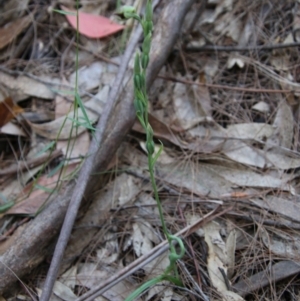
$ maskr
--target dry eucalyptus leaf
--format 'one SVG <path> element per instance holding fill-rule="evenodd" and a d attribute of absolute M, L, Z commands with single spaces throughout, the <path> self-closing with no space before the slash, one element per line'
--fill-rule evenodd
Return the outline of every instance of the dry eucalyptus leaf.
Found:
<path fill-rule="evenodd" d="M 278 188 L 280 189 L 290 191 L 291 187 L 286 183 L 291 179 L 287 176 L 276 177 L 276 175 L 268 174 L 266 171 L 263 175 L 248 168 L 242 168 L 222 166 L 218 165 L 206 164 L 206 167 L 210 169 L 217 174 L 220 175 L 232 183 L 238 186 L 244 187 Z"/>
<path fill-rule="evenodd" d="M 0 129 L 0 133 L 11 135 L 17 136 L 21 136 L 25 137 L 27 136 L 26 134 L 21 127 L 11 122 L 8 122 L 8 123 L 1 127 Z"/>
<path fill-rule="evenodd" d="M 210 279 L 213 285 L 219 292 L 226 291 L 227 289 L 224 279 L 219 269 L 222 268 L 227 275 L 227 269 L 225 261 L 226 261 L 226 255 L 225 244 L 220 235 L 220 229 L 221 229 L 219 224 L 215 222 L 211 222 L 203 226 L 204 232 L 204 238 L 208 248 L 207 268 Z"/>
<path fill-rule="evenodd" d="M 264 152 L 251 146 L 248 146 L 245 142 L 238 140 L 228 140 L 223 144 L 223 148 L 222 151 L 227 157 L 236 162 L 241 163 L 246 165 L 255 166 L 260 168 L 264 168 L 266 166 L 266 162 L 264 154 Z"/>
<path fill-rule="evenodd" d="M 102 264 L 108 265 L 113 263 L 118 259 L 119 253 L 119 243 L 116 235 L 111 233 L 104 234 L 103 241 L 105 241 L 105 246 L 104 246 L 100 248 L 96 251 L 98 264 L 104 265 Z"/>
<path fill-rule="evenodd" d="M 279 169 L 288 170 L 288 169 L 292 169 L 300 167 L 300 158 L 298 154 L 290 153 L 287 151 L 281 149 L 275 148 L 270 148 L 272 149 L 268 149 L 265 153 L 266 159 L 267 157 L 268 162 L 272 163 L 272 165 Z"/>
<path fill-rule="evenodd" d="M 296 231 L 288 234 L 281 230 L 275 232 L 271 230 L 267 231 L 263 228 L 261 228 L 259 233 L 265 246 L 273 253 L 278 256 L 291 259 L 296 261 L 299 256 L 300 246 L 300 237 Z"/>
<path fill-rule="evenodd" d="M 210 93 L 207 87 L 206 85 L 205 87 L 206 81 L 206 77 L 204 73 L 201 73 L 198 78 L 199 83 L 204 84 L 202 85 L 193 85 L 192 87 L 192 91 L 193 89 L 195 99 L 198 100 L 198 104 L 197 108 L 201 117 L 212 117 L 212 109 L 211 102 Z"/>
<path fill-rule="evenodd" d="M 77 71 L 78 73 L 78 87 L 80 90 L 84 90 L 89 91 L 93 89 L 98 87 L 100 83 L 101 76 L 105 69 L 105 63 L 101 62 L 93 62 L 91 65 L 82 67 Z M 76 72 L 75 72 L 70 76 L 69 81 L 71 84 L 75 85 L 76 76 Z"/>
<path fill-rule="evenodd" d="M 76 278 L 78 266 L 79 265 L 75 264 L 67 270 L 64 274 L 60 276 L 59 281 L 63 283 L 65 285 L 73 290 L 74 290 L 76 283 Z"/>
<path fill-rule="evenodd" d="M 80 266 L 79 272 L 76 277 L 77 285 L 86 287 L 90 289 L 94 288 L 102 282 L 106 280 L 111 276 L 117 272 L 117 270 L 107 266 L 103 269 L 99 270 L 96 263 L 85 263 Z M 106 299 L 104 300 L 124 301 L 131 291 L 135 289 L 133 285 L 128 281 L 125 280 L 118 283 L 111 288 L 107 291 L 102 294 Z M 75 300 L 76 298 L 72 299 Z"/>
<path fill-rule="evenodd" d="M 237 124 L 229 125 L 227 128 L 228 137 L 232 137 L 242 139 L 246 139 L 259 140 L 263 141 L 273 135 L 274 129 L 271 125 L 263 123 L 239 123 L 241 124 Z"/>
<path fill-rule="evenodd" d="M 150 252 L 150 251 L 153 247 L 153 243 L 151 241 L 148 237 L 147 233 L 143 232 L 139 224 L 140 223 L 134 223 L 133 226 L 133 232 L 132 236 L 133 242 L 133 247 L 136 254 L 139 257 L 146 254 Z"/>
<path fill-rule="evenodd" d="M 178 162 L 171 164 L 158 164 L 157 167 L 160 177 L 164 179 L 168 183 L 177 187 L 181 190 L 182 189 L 189 191 L 201 196 L 208 195 L 213 198 L 215 197 L 219 197 L 224 194 L 230 193 L 235 185 L 224 177 L 219 173 L 214 171 L 214 168 L 210 168 L 207 164 L 194 164 L 191 162 Z"/>
<path fill-rule="evenodd" d="M 2 84 L 11 91 L 15 101 L 23 100 L 31 96 L 43 99 L 52 99 L 56 96 L 52 89 L 48 86 L 31 78 L 24 76 L 18 76 L 17 78 L 0 71 L 0 83 Z M 44 76 L 40 76 L 39 79 L 44 80 L 55 86 L 59 84 L 59 79 L 54 79 L 48 78 Z"/>
<path fill-rule="evenodd" d="M 53 289 L 54 294 L 60 298 L 65 301 L 74 301 L 77 297 L 70 288 L 59 281 L 55 281 L 55 283 Z"/>
<path fill-rule="evenodd" d="M 274 133 L 272 137 L 270 137 L 267 141 L 267 146 L 279 146 L 290 149 L 292 145 L 293 137 L 293 125 L 294 121 L 293 114 L 291 108 L 284 99 L 279 104 L 277 110 L 275 118 L 273 124 L 274 129 Z"/>
<path fill-rule="evenodd" d="M 153 300 L 153 298 L 155 295 L 159 295 L 161 301 L 171 301 L 173 294 L 173 289 L 172 287 L 168 287 L 168 282 L 164 281 L 158 284 L 160 285 L 157 286 L 152 286 L 149 290 L 146 300 Z"/>
<path fill-rule="evenodd" d="M 236 232 L 235 230 L 231 230 L 226 240 L 226 246 L 228 261 L 228 268 L 227 275 L 229 279 L 231 279 L 234 273 L 235 261 L 236 240 Z"/>
<path fill-rule="evenodd" d="M 251 199 L 251 202 L 260 207 L 276 213 L 284 217 L 292 220 L 298 223 L 300 223 L 300 206 L 297 200 L 298 199 L 292 200 L 287 200 L 286 198 L 282 198 L 273 196 L 268 196 L 263 199 Z"/>
<path fill-rule="evenodd" d="M 221 227 L 218 223 L 213 221 L 203 226 L 204 232 L 204 237 L 208 247 L 208 251 L 207 266 L 209 276 L 211 281 L 213 285 L 218 291 L 221 295 L 224 301 L 240 301 L 245 300 L 237 294 L 231 291 L 229 291 L 225 282 L 224 277 L 219 269 L 222 269 L 227 276 L 227 269 L 228 265 L 232 259 L 228 258 L 228 250 L 227 248 L 230 244 L 232 240 L 231 237 L 228 244 L 225 244 L 220 234 Z"/>

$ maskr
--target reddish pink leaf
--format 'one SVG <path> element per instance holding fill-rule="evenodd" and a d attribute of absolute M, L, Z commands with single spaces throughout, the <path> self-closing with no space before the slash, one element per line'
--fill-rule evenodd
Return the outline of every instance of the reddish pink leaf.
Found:
<path fill-rule="evenodd" d="M 79 12 L 79 32 L 84 35 L 91 38 L 102 38 L 110 35 L 122 30 L 124 26 L 113 22 L 109 19 L 104 17 L 86 13 Z M 77 30 L 77 25 L 76 16 L 72 15 L 66 15 L 66 17 L 73 28 Z M 62 6 L 62 10 L 69 12 L 74 12 L 74 11 Z"/>

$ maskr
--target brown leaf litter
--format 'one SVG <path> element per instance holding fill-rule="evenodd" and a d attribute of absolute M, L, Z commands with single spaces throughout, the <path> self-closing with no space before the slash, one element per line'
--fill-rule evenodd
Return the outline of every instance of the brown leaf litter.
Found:
<path fill-rule="evenodd" d="M 300 207 L 299 202 L 299 71 L 299 6 L 297 1 L 249 1 L 219 0 L 200 3 L 178 0 L 172 2 L 161 0 L 155 13 L 155 27 L 148 83 L 150 90 L 150 118 L 158 148 L 161 140 L 164 149 L 156 164 L 156 175 L 169 231 L 183 235 L 187 251 L 185 257 L 178 264 L 184 288 L 176 288 L 167 283 L 152 288 L 142 296 L 143 300 L 262 300 L 296 300 L 299 296 Z M 64 16 L 53 12 L 47 5 L 34 2 L 9 0 L 3 8 L 0 32 L 0 94 L 2 102 L 9 95 L 8 111 L 3 110 L 2 122 L 10 124 L 10 128 L 1 132 L 0 208 L 1 212 L 0 226 L 0 298 L 9 298 L 14 294 L 26 300 L 40 296 L 57 237 L 74 190 L 82 184 L 75 171 L 67 174 L 63 172 L 94 156 L 92 174 L 86 173 L 87 187 L 53 290 L 53 299 L 82 300 L 122 300 L 147 279 L 159 275 L 167 264 L 167 246 L 160 227 L 156 205 L 149 182 L 143 130 L 134 122 L 131 62 L 122 79 L 122 88 L 116 87 L 119 66 L 125 70 L 124 59 L 120 55 L 127 46 L 121 33 L 100 40 L 80 36 L 79 71 L 79 93 L 91 122 L 95 125 L 101 115 L 107 117 L 102 143 L 91 150 L 93 131 L 82 122 L 85 114 L 74 107 L 75 60 L 74 29 L 68 25 Z M 96 13 L 119 23 L 114 14 L 116 7 L 105 0 L 98 3 L 81 2 L 81 12 L 85 14 Z M 108 102 L 117 100 L 112 114 L 107 115 Z M 70 9 L 74 8 L 72 1 L 58 1 Z M 78 118 L 77 128 L 73 130 L 74 118 Z M 139 11 L 143 9 L 142 1 L 137 1 Z M 132 24 L 118 23 L 132 30 Z M 126 0 L 125 5 L 132 5 L 134 1 Z M 120 90 L 111 98 L 113 89 Z M 14 202 L 9 212 L 5 211 Z"/>

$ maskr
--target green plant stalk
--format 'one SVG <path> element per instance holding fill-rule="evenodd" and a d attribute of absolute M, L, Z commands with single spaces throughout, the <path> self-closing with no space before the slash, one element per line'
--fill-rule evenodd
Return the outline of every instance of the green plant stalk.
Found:
<path fill-rule="evenodd" d="M 142 46 L 142 52 L 136 54 L 134 65 L 134 105 L 137 117 L 139 120 L 146 133 L 146 148 L 148 156 L 148 164 L 150 179 L 158 209 L 163 231 L 168 241 L 170 253 L 169 256 L 170 264 L 161 275 L 146 282 L 131 294 L 125 301 L 131 301 L 138 297 L 143 292 L 150 287 L 162 281 L 166 280 L 174 283 L 175 285 L 182 286 L 182 283 L 179 277 L 176 264 L 176 261 L 182 258 L 185 252 L 185 248 L 181 239 L 169 233 L 164 219 L 162 206 L 160 201 L 154 172 L 155 164 L 163 149 L 162 142 L 158 151 L 155 154 L 155 146 L 153 138 L 153 130 L 148 121 L 148 99 L 146 85 L 146 71 L 149 61 L 153 26 L 152 19 L 152 0 L 147 0 L 146 7 L 145 16 L 142 18 L 138 15 L 133 7 L 126 6 L 122 7 L 118 15 L 126 19 L 132 18 L 136 20 L 141 24 L 143 29 L 144 39 Z M 178 243 L 180 251 L 177 254 L 175 246 L 173 243 Z"/>
<path fill-rule="evenodd" d="M 75 61 L 75 86 L 74 91 L 66 91 L 70 94 L 74 96 L 74 107 L 73 118 L 67 116 L 64 120 L 61 127 L 58 132 L 55 142 L 51 142 L 47 147 L 43 149 L 42 153 L 43 153 L 50 149 L 51 151 L 49 158 L 52 152 L 53 151 L 67 120 L 71 120 L 73 125 L 70 131 L 69 136 L 66 152 L 66 160 L 71 157 L 75 143 L 74 139 L 72 143 L 72 134 L 75 129 L 77 137 L 78 127 L 82 126 L 90 130 L 94 138 L 95 129 L 91 123 L 88 116 L 82 100 L 79 93 L 79 88 L 78 84 L 79 78 L 79 46 L 78 48 L 80 35 L 78 28 L 79 28 L 79 0 L 76 0 L 76 13 L 72 12 L 69 12 L 57 9 L 53 9 L 54 12 L 64 15 L 72 15 L 76 16 L 76 29 L 77 27 L 75 38 L 76 42 Z M 53 191 L 59 190 L 60 185 L 64 170 L 64 164 L 62 161 L 55 171 L 59 170 L 59 178 Z M 39 172 L 29 193 L 30 194 L 34 188 L 38 187 L 36 184 L 43 170 L 47 163 L 47 159 L 43 166 Z M 51 197 L 51 193 L 48 198 L 38 210 L 36 215 L 40 213 L 43 209 L 48 199 Z M 83 121 L 79 119 L 78 110 L 80 108 L 83 114 Z M 79 169 L 78 167 L 75 172 L 71 172 L 74 176 Z M 69 111 L 71 111 L 71 107 Z"/>

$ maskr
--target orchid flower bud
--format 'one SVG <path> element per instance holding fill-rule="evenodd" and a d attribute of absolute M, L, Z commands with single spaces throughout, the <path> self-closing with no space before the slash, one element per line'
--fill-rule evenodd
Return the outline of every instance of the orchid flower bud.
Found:
<path fill-rule="evenodd" d="M 146 37 L 144 39 L 142 46 L 143 54 L 147 54 L 147 56 L 150 52 L 151 45 L 152 35 L 151 33 L 148 33 Z"/>
<path fill-rule="evenodd" d="M 152 22 L 153 15 L 152 2 L 151 0 L 148 0 L 146 4 L 145 15 L 145 19 L 146 21 L 150 21 Z"/>
<path fill-rule="evenodd" d="M 133 18 L 139 21 L 140 23 L 141 19 L 137 13 L 136 14 L 136 9 L 132 6 L 122 6 L 116 14 L 117 15 L 122 18 L 127 19 Z"/>
<path fill-rule="evenodd" d="M 134 74 L 136 75 L 141 73 L 140 62 L 140 56 L 138 52 L 135 57 L 134 66 Z"/>

